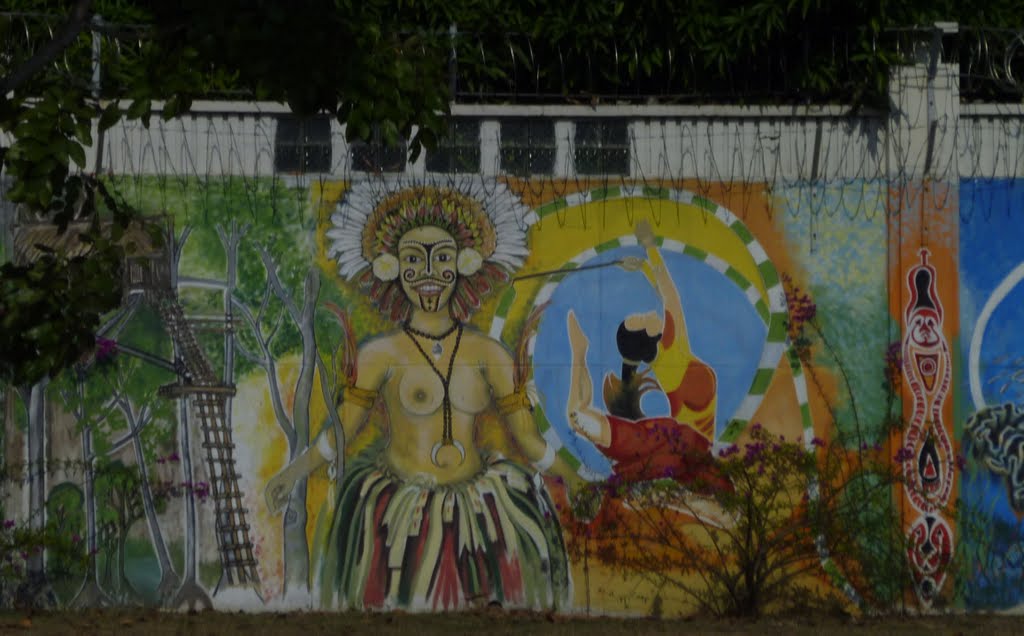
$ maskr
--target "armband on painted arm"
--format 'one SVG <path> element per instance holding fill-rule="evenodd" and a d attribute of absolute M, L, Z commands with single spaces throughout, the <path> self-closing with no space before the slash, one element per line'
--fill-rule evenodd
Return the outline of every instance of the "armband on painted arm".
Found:
<path fill-rule="evenodd" d="M 336 446 L 332 444 L 329 438 L 332 434 L 332 432 L 326 428 L 318 435 L 316 442 L 316 448 L 324 460 L 329 463 L 334 461 L 337 456 Z"/>
<path fill-rule="evenodd" d="M 369 409 L 373 407 L 378 396 L 378 391 L 365 389 L 354 386 L 345 386 L 343 393 L 343 402 L 349 402 L 365 409 Z"/>
<path fill-rule="evenodd" d="M 496 398 L 495 402 L 498 413 L 502 416 L 507 416 L 519 410 L 524 409 L 532 410 L 532 405 L 526 393 L 525 388 L 517 388 L 514 392 L 501 398 Z"/>
<path fill-rule="evenodd" d="M 556 458 L 556 454 L 555 450 L 551 444 L 546 444 L 544 455 L 539 459 L 531 463 L 540 472 L 545 472 L 549 470 L 554 463 Z"/>

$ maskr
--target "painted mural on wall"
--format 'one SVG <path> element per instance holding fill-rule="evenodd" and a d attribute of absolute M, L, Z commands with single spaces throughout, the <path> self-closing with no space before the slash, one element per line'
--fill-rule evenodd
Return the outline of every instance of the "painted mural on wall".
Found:
<path fill-rule="evenodd" d="M 6 488 L 4 516 L 56 527 L 88 556 L 82 564 L 29 555 L 26 566 L 48 574 L 41 592 L 78 605 L 143 602 L 168 606 L 365 608 L 439 611 L 487 606 L 650 614 L 658 585 L 576 557 L 568 545 L 570 531 L 609 517 L 637 521 L 626 502 L 608 497 L 586 510 L 576 496 L 588 484 L 612 479 L 636 492 L 669 481 L 683 494 L 675 519 L 681 528 L 727 527 L 737 522 L 708 495 L 734 488 L 719 459 L 758 428 L 813 446 L 832 427 L 853 427 L 846 414 L 856 397 L 873 404 L 891 324 L 886 307 L 885 187 L 870 183 L 835 186 L 872 213 L 805 225 L 804 188 L 710 187 L 502 182 L 473 177 L 321 183 L 304 189 L 226 180 L 220 185 L 135 183 L 129 192 L 144 208 L 169 214 L 169 253 L 141 255 L 130 263 L 131 294 L 97 334 L 97 351 L 70 373 L 8 400 L 4 434 L 5 466 L 47 457 L 52 469 Z M 811 290 L 829 348 L 801 352 L 794 341 L 793 287 Z M 841 574 L 823 553 L 819 584 L 841 588 Z M 886 441 L 880 428 L 862 439 L 870 447 Z M 908 313 L 938 304 L 926 294 Z M 844 242 L 852 230 L 870 241 Z M 686 611 L 678 597 L 666 611 Z"/>
<path fill-rule="evenodd" d="M 903 373 L 912 396 L 912 414 L 904 433 L 902 465 L 905 493 L 915 512 L 910 521 L 908 552 L 918 598 L 930 607 L 944 585 L 953 550 L 953 532 L 944 514 L 951 499 L 955 466 L 952 445 L 945 420 L 945 404 L 950 392 L 952 362 L 948 343 L 943 332 L 944 310 L 936 282 L 936 269 L 928 263 L 929 249 L 923 248 L 920 253 L 920 262 L 909 269 L 907 277 L 908 300 L 904 317 L 904 337 L 902 349 Z"/>
<path fill-rule="evenodd" d="M 1024 316 L 1024 261 L 1018 248 L 1021 233 L 1019 215 L 1024 206 L 1024 186 L 1016 180 L 972 180 L 961 184 L 961 325 L 960 354 L 961 360 L 959 413 L 963 424 L 963 449 L 965 468 L 960 491 L 960 529 L 964 553 L 963 594 L 967 607 L 979 609 L 1005 609 L 1019 606 L 1024 599 L 1021 583 L 1024 579 L 1024 555 L 1021 551 L 1021 519 L 1024 509 L 1020 455 L 1021 424 L 1024 411 L 1024 346 L 1019 327 Z"/>

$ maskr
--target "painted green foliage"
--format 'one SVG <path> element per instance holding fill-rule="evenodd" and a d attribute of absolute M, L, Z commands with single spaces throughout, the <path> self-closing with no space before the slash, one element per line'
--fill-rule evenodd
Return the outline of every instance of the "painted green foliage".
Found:
<path fill-rule="evenodd" d="M 218 378 L 229 356 L 234 358 L 226 383 L 259 385 L 259 394 L 246 393 L 246 400 L 280 402 L 271 407 L 234 402 L 237 409 L 259 410 L 260 442 L 283 433 L 288 445 L 266 441 L 288 452 L 290 459 L 305 449 L 318 425 L 310 405 L 319 390 L 334 400 L 338 386 L 332 377 L 321 388 L 312 377 L 287 380 L 281 370 L 327 368 L 342 334 L 326 303 L 333 302 L 343 307 L 366 307 L 365 299 L 346 297 L 357 285 L 334 284 L 333 264 L 320 261 L 325 248 L 317 242 L 332 206 L 321 207 L 318 187 L 292 187 L 280 179 L 217 178 L 213 179 L 122 178 L 108 177 L 110 187 L 123 193 L 126 202 L 173 231 L 167 243 L 176 253 L 177 297 L 187 315 L 217 318 L 229 307 L 234 317 L 233 339 L 216 329 L 198 336 Z M 175 494 L 164 488 L 166 457 L 192 454 L 193 465 L 203 463 L 194 439 L 190 449 L 182 448 L 179 403 L 156 395 L 158 387 L 176 382 L 176 373 L 137 355 L 138 351 L 169 362 L 174 354 L 163 316 L 141 301 L 123 317 L 111 321 L 103 336 L 124 348 L 109 358 L 97 358 L 52 381 L 50 397 L 59 397 L 77 436 L 90 438 L 91 455 L 83 443 L 81 463 L 92 466 L 93 489 L 82 486 L 79 500 L 61 490 L 51 504 L 95 510 L 95 522 L 75 515 L 66 522 L 84 537 L 95 536 L 96 558 L 64 580 L 95 580 L 109 600 L 174 606 L 175 592 L 189 580 L 186 564 L 199 560 L 199 571 L 220 570 L 210 551 L 199 554 L 180 524 L 182 502 L 199 498 L 186 488 Z M 873 400 L 888 330 L 884 302 L 858 302 L 884 282 L 883 215 L 830 222 L 818 227 L 820 253 L 801 252 L 809 230 L 799 209 L 774 226 L 793 252 L 794 273 L 817 303 L 820 333 L 814 333 L 816 357 L 809 362 L 834 379 L 841 364 L 851 376 L 839 389 L 834 414 L 842 424 L 837 448 L 844 453 L 851 442 L 851 396 L 873 402 L 858 415 L 871 424 L 882 413 Z M 283 520 L 283 544 L 275 537 L 261 555 L 262 563 L 282 556 L 288 565 L 282 576 L 290 590 L 308 584 L 311 548 L 306 533 L 317 521 L 304 518 L 307 492 L 304 487 L 290 497 L 294 515 Z M 870 527 L 885 514 L 890 483 L 861 475 L 840 495 L 860 526 Z M 882 603 L 897 597 L 901 582 L 892 576 L 890 552 L 880 551 L 874 535 L 863 531 L 854 540 L 870 537 L 847 549 L 879 567 L 861 570 Z M 709 269 L 700 274 L 741 290 L 736 301 L 751 305 L 746 282 L 736 269 L 724 269 L 720 280 Z M 706 328 L 728 337 L 740 328 L 723 325 L 697 310 L 690 324 L 692 338 Z M 772 305 L 771 316 L 751 306 L 751 320 L 773 319 L 773 339 L 785 340 L 785 306 Z M 678 266 L 705 267 L 709 253 L 695 246 L 668 257 Z M 802 557 L 807 572 L 819 572 L 821 565 L 815 543 L 804 541 Z M 786 279 L 767 261 L 751 268 L 774 287 Z M 882 205 L 874 184 L 854 184 L 845 194 L 860 188 L 868 209 Z M 252 438 L 241 437 L 239 455 L 266 468 L 268 458 L 252 459 L 265 449 L 246 445 Z M 744 244 L 765 236 L 734 218 L 736 240 Z M 383 332 L 379 319 L 362 317 L 355 330 L 360 337 Z M 605 202 L 623 204 L 622 189 L 598 190 Z M 799 195 L 781 187 L 774 193 L 798 206 Z M 564 291 L 584 276 L 575 274 L 559 279 Z M 840 235 L 844 229 L 857 238 L 845 252 Z M 668 201 L 668 193 L 653 189 L 639 194 Z M 695 207 L 717 207 L 711 199 L 695 196 Z M 854 316 L 860 324 L 850 328 L 836 316 Z M 75 599 L 70 582 L 60 593 L 62 600 Z M 540 380 L 538 390 L 550 398 L 551 384 Z M 593 294 L 583 295 L 580 307 L 589 307 Z M 326 191 L 339 192 L 341 184 L 324 185 Z M 602 241 L 600 232 L 579 240 Z M 217 577 L 202 580 L 211 591 Z M 761 346 L 748 354 L 754 365 Z M 835 347 L 834 353 L 821 343 L 827 338 Z M 675 227 L 667 220 L 662 237 Z M 875 442 L 880 431 L 872 430 L 869 443 Z M 839 267 L 848 258 L 858 266 Z"/>
<path fill-rule="evenodd" d="M 831 406 L 836 412 L 838 425 L 870 446 L 886 437 L 885 422 L 900 409 L 892 403 L 891 389 L 878 381 L 888 346 L 899 339 L 898 326 L 889 318 L 886 291 L 886 249 L 885 182 L 865 180 L 846 184 L 796 185 L 780 188 L 778 192 L 789 214 L 785 226 L 790 248 L 809 275 L 809 297 L 814 304 L 815 327 L 821 331 L 815 336 L 822 341 L 813 361 L 816 367 L 838 370 L 840 366 L 865 372 L 840 373 L 841 386 L 837 387 L 838 398 Z M 818 207 L 810 205 L 812 196 Z"/>
<path fill-rule="evenodd" d="M 335 398 L 338 380 L 329 356 L 337 346 L 339 335 L 336 322 L 324 308 L 325 303 L 345 304 L 336 286 L 322 284 L 320 267 L 309 257 L 317 251 L 312 237 L 317 220 L 307 188 L 294 189 L 277 180 L 227 179 L 209 184 L 203 181 L 126 183 L 118 186 L 143 210 L 173 210 L 174 246 L 181 253 L 176 262 L 179 300 L 187 314 L 223 317 L 228 308 L 235 319 L 229 336 L 219 331 L 199 335 L 199 340 L 219 375 L 230 354 L 232 363 L 223 377 L 232 383 L 255 373 L 264 377 L 277 426 L 284 435 L 289 453 L 293 456 L 305 449 L 314 426 L 321 424 L 311 420 L 311 401 L 315 390 Z M 305 586 L 309 550 L 305 533 L 305 491 L 293 497 L 293 514 L 286 516 L 285 553 L 289 555 L 289 585 Z M 299 361 L 296 379 L 288 381 L 281 370 L 292 355 Z M 314 370 L 321 371 L 320 383 L 315 382 Z"/>

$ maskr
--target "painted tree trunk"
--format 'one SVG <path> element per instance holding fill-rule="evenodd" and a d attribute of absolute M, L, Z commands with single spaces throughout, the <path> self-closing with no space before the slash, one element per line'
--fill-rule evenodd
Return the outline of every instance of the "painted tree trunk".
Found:
<path fill-rule="evenodd" d="M 87 568 L 86 577 L 72 604 L 76 608 L 107 606 L 111 604 L 109 597 L 103 592 L 100 582 L 98 533 L 97 526 L 97 504 L 95 490 L 95 457 L 92 446 L 92 427 L 86 426 L 81 431 L 82 454 L 84 466 L 84 504 L 86 515 L 86 530 Z"/>
<path fill-rule="evenodd" d="M 32 531 L 41 533 L 46 526 L 46 501 L 47 497 L 46 478 L 46 437 L 47 429 L 45 394 L 50 378 L 46 378 L 31 386 L 22 388 L 21 393 L 28 407 L 27 449 L 28 453 L 28 498 L 29 526 Z M 42 580 L 45 575 L 45 564 L 43 552 L 30 554 L 26 565 L 30 579 Z"/>
<path fill-rule="evenodd" d="M 212 609 L 213 605 L 209 595 L 198 583 L 198 565 L 199 550 L 197 529 L 198 524 L 195 489 L 191 487 L 185 494 L 183 502 L 184 512 L 184 539 L 183 572 L 178 590 L 168 604 L 169 609 L 179 609 L 183 607 Z M 178 418 L 178 435 L 183 483 L 194 484 L 196 480 L 193 466 L 190 430 L 190 411 L 187 397 L 181 397 L 179 401 Z M 181 256 L 184 245 L 191 233 L 191 226 L 185 226 L 176 240 L 171 233 L 172 261 L 170 271 L 172 289 L 178 289 L 178 278 Z M 181 354 L 175 341 L 174 346 L 174 359 L 180 359 Z"/>
<path fill-rule="evenodd" d="M 197 516 L 194 489 L 190 489 L 186 494 L 184 501 L 185 517 L 185 546 L 183 582 L 196 582 L 197 572 L 198 546 L 197 535 Z M 181 456 L 181 467 L 185 483 L 195 483 L 193 468 L 191 458 L 189 423 L 189 411 L 187 399 L 181 398 L 179 406 L 179 444 Z"/>
<path fill-rule="evenodd" d="M 126 567 L 126 548 L 128 528 L 122 528 L 121 532 L 118 538 L 117 545 L 118 583 L 117 587 L 119 596 L 123 602 L 133 600 L 138 595 L 127 576 Z"/>
<path fill-rule="evenodd" d="M 310 439 L 310 408 L 317 356 L 313 316 L 313 310 L 319 290 L 319 276 L 312 270 L 307 274 L 303 310 L 298 326 L 302 340 L 302 358 L 299 375 L 296 384 L 293 411 L 293 420 L 296 442 L 291 451 L 291 460 L 307 449 Z M 295 512 L 294 524 L 290 525 L 286 522 L 286 529 L 291 532 L 301 532 L 305 567 L 300 571 L 286 571 L 286 579 L 290 585 L 300 585 L 309 586 L 309 554 L 305 531 L 307 517 L 306 510 L 306 480 L 303 479 L 297 488 L 289 508 Z"/>
<path fill-rule="evenodd" d="M 302 344 L 302 356 L 298 377 L 296 381 L 290 423 L 280 407 L 280 389 L 272 357 L 267 356 L 265 362 L 272 398 L 277 405 L 278 416 L 289 443 L 289 461 L 294 461 L 308 446 L 310 439 L 310 409 L 317 357 L 314 323 L 315 308 L 321 283 L 315 267 L 307 271 L 304 283 L 302 309 L 298 308 L 292 295 L 283 286 L 272 258 L 264 249 L 259 252 L 267 274 L 268 286 L 283 304 L 300 333 Z M 309 590 L 310 586 L 308 542 L 306 536 L 306 479 L 300 479 L 294 488 L 285 512 L 283 531 L 284 537 L 285 592 L 297 590 Z M 268 352 L 265 340 L 263 349 Z"/>
<path fill-rule="evenodd" d="M 98 581 L 98 572 L 96 555 L 98 551 L 97 522 L 97 515 L 95 491 L 94 457 L 92 451 L 92 428 L 87 426 L 81 431 L 82 454 L 85 467 L 84 482 L 84 502 L 86 514 L 86 540 L 89 563 L 89 573 L 87 578 Z"/>
<path fill-rule="evenodd" d="M 306 511 L 306 496 L 307 480 L 303 478 L 297 482 L 285 511 L 283 524 L 284 532 L 284 562 L 285 574 L 284 591 L 308 591 L 310 586 L 309 569 L 309 550 L 306 535 L 306 526 L 308 518 Z"/>
<path fill-rule="evenodd" d="M 126 413 L 132 426 L 132 443 L 140 477 L 143 508 L 154 549 L 161 571 L 161 576 L 157 591 L 161 604 L 165 604 L 179 585 L 180 579 L 174 570 L 160 526 L 149 478 L 140 436 L 146 422 L 142 419 L 137 420 L 130 413 L 131 407 L 130 403 L 124 405 Z"/>

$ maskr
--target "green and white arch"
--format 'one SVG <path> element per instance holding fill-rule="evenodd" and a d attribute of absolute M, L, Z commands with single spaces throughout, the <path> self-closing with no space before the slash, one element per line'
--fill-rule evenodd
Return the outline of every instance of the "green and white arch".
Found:
<path fill-rule="evenodd" d="M 726 226 L 742 241 L 760 276 L 760 288 L 742 274 L 736 267 L 712 252 L 672 239 L 658 238 L 662 251 L 685 255 L 704 263 L 730 280 L 745 296 L 766 327 L 766 339 L 754 377 L 741 404 L 716 442 L 716 450 L 732 444 L 747 427 L 761 405 L 784 356 L 790 369 L 795 397 L 799 407 L 804 447 L 813 452 L 815 435 L 808 397 L 808 388 L 802 362 L 787 338 L 788 308 L 780 275 L 764 249 L 743 222 L 730 211 L 708 199 L 684 190 L 638 186 L 621 186 L 576 193 L 541 206 L 536 211 L 539 219 L 582 204 L 619 198 L 641 198 L 671 201 L 698 207 Z M 634 235 L 624 235 L 582 251 L 563 263 L 559 272 L 549 276 L 534 295 L 531 305 L 535 309 L 550 300 L 560 282 L 575 269 L 585 265 L 598 255 L 608 251 L 638 244 Z M 539 428 L 548 443 L 587 480 L 598 478 L 565 447 L 538 404 L 535 413 Z M 862 600 L 823 546 L 825 542 L 819 542 L 819 555 L 823 568 L 837 587 L 858 605 Z M 490 335 L 500 340 L 516 297 L 515 286 L 510 286 L 502 296 L 490 327 Z M 536 338 L 534 333 L 528 343 L 528 352 L 532 361 Z M 819 496 L 817 485 L 812 483 L 809 494 L 812 500 Z"/>
<path fill-rule="evenodd" d="M 762 403 L 787 347 L 787 330 L 788 312 L 785 293 L 777 270 L 764 249 L 743 222 L 730 211 L 708 199 L 684 190 L 638 186 L 619 186 L 576 193 L 539 207 L 536 214 L 541 219 L 569 208 L 598 201 L 625 198 L 665 200 L 694 206 L 711 215 L 731 231 L 743 244 L 759 272 L 762 292 L 735 267 L 716 254 L 672 239 L 658 239 L 662 251 L 682 254 L 701 261 L 733 282 L 745 296 L 766 326 L 767 335 L 755 375 L 741 403 L 717 441 L 726 444 L 733 442 L 745 429 Z M 599 254 L 618 248 L 637 245 L 634 235 L 625 235 L 602 243 L 579 253 L 562 264 L 560 270 L 572 270 L 584 265 Z M 490 329 L 490 335 L 500 340 L 510 312 L 516 299 L 515 285 L 508 288 L 500 299 Z M 570 272 L 562 271 L 547 278 L 535 295 L 532 304 L 536 307 L 548 301 L 563 278 Z M 802 392 L 801 412 L 809 421 L 810 413 L 806 405 L 806 386 Z M 529 344 L 531 357 L 534 345 L 532 338 Z"/>

